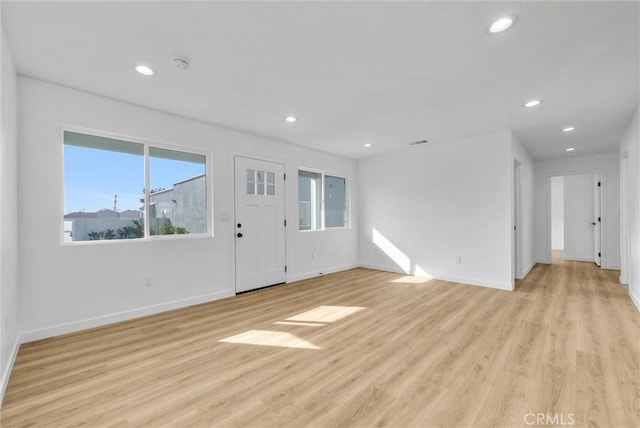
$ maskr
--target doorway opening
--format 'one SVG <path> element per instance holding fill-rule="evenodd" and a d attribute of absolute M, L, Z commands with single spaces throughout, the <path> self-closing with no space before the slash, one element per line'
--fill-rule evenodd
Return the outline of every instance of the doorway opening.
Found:
<path fill-rule="evenodd" d="M 551 199 L 551 264 L 560 264 L 564 263 L 564 223 L 565 219 L 564 214 L 564 176 L 551 177 L 550 197 Z"/>
<path fill-rule="evenodd" d="M 521 218 L 521 163 L 514 159 L 513 190 L 513 204 L 512 211 L 513 227 L 512 246 L 513 250 L 512 257 L 512 268 L 513 288 L 515 289 L 517 285 L 517 279 L 522 279 L 521 246 L 520 226 Z"/>
<path fill-rule="evenodd" d="M 601 183 L 599 173 L 581 173 L 568 175 L 555 176 L 550 178 L 550 260 L 552 264 L 562 264 L 568 261 L 591 261 L 600 267 L 602 258 L 601 245 L 601 232 L 602 228 L 601 207 Z"/>

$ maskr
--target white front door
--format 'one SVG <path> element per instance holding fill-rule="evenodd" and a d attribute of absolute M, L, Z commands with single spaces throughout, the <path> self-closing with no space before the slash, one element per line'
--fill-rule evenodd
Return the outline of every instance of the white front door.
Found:
<path fill-rule="evenodd" d="M 236 293 L 286 282 L 285 252 L 284 165 L 245 157 L 235 156 L 235 241 L 236 263 Z"/>
<path fill-rule="evenodd" d="M 601 266 L 601 183 L 598 175 L 594 175 L 593 184 L 594 193 L 593 204 L 593 219 L 592 223 L 593 227 L 593 237 L 594 261 L 596 265 Z"/>

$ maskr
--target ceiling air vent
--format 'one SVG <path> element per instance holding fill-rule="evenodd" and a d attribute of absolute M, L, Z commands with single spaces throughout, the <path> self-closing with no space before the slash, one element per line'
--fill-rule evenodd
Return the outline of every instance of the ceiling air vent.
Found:
<path fill-rule="evenodd" d="M 186 70 L 190 67 L 190 63 L 186 58 L 180 57 L 173 57 L 171 60 L 177 69 Z"/>
<path fill-rule="evenodd" d="M 410 146 L 412 146 L 424 144 L 428 143 L 428 141 L 426 140 L 420 140 L 418 141 L 417 141 L 409 143 Z"/>

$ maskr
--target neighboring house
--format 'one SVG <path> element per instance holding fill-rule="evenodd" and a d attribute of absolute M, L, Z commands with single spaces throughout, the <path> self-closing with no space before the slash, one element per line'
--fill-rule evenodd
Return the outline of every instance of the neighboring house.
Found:
<path fill-rule="evenodd" d="M 154 192 L 150 195 L 149 214 L 151 229 L 156 232 L 168 221 L 173 227 L 183 227 L 190 233 L 202 233 L 207 231 L 206 200 L 206 182 L 204 174 L 175 183 L 173 188 Z"/>
<path fill-rule="evenodd" d="M 207 231 L 206 208 L 206 182 L 204 174 L 175 183 L 173 188 L 154 192 L 150 196 L 149 215 L 152 234 L 162 234 L 161 227 L 166 224 L 184 228 L 190 233 L 202 233 Z M 103 209 L 96 212 L 74 212 L 64 216 L 64 242 L 83 241 L 90 240 L 91 232 L 102 232 L 110 229 L 116 231 L 126 226 L 133 226 L 133 220 L 138 220 L 144 217 L 142 210 L 127 210 L 120 212 L 109 209 Z"/>
<path fill-rule="evenodd" d="M 138 219 L 142 217 L 142 214 L 141 210 L 124 210 L 126 211 L 119 212 L 119 218 L 122 219 Z"/>
<path fill-rule="evenodd" d="M 119 212 L 109 209 L 103 209 L 96 212 L 73 212 L 64 216 L 64 242 L 82 241 L 86 241 L 91 239 L 89 235 L 92 232 L 102 232 L 110 229 L 116 231 L 126 226 L 133 226 L 133 220 L 138 220 L 142 218 L 142 211 L 136 210 L 127 210 Z"/>

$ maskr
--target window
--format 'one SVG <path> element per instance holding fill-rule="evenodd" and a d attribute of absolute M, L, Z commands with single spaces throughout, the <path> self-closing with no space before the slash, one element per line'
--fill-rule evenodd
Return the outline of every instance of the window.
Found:
<path fill-rule="evenodd" d="M 347 223 L 346 210 L 347 206 L 346 189 L 346 178 L 334 176 L 312 171 L 299 170 L 298 177 L 298 192 L 299 230 L 319 230 L 329 228 L 335 228 L 346 227 Z"/>
<path fill-rule="evenodd" d="M 149 147 L 149 224 L 151 235 L 166 235 L 196 233 L 207 233 L 206 180 L 206 157 L 202 155 L 154 147 Z"/>
<path fill-rule="evenodd" d="M 160 235 L 206 234 L 209 229 L 209 204 L 207 196 L 207 164 L 206 155 L 196 152 L 173 149 L 64 130 L 64 242 L 134 239 L 143 239 Z"/>
<path fill-rule="evenodd" d="M 300 230 L 317 230 L 322 228 L 321 217 L 322 185 L 322 174 L 300 170 L 298 175 L 299 213 L 299 226 Z"/>
<path fill-rule="evenodd" d="M 346 227 L 346 182 L 345 178 L 337 177 L 327 175 L 324 177 L 325 197 L 325 227 Z"/>

